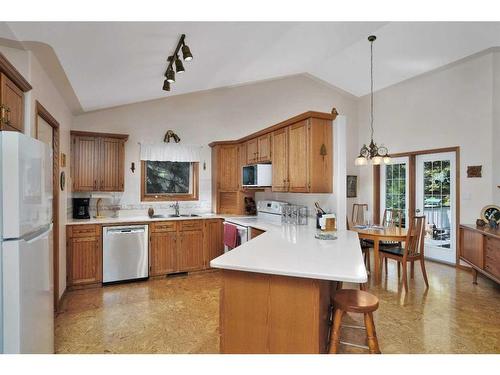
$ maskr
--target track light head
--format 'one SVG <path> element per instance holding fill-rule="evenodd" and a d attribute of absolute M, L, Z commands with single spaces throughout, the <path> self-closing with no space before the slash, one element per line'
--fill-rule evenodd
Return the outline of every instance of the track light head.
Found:
<path fill-rule="evenodd" d="M 193 58 L 192 53 L 191 55 L 190 48 L 185 44 L 183 44 L 182 49 L 183 59 L 186 61 L 191 61 Z"/>
<path fill-rule="evenodd" d="M 163 88 L 161 88 L 165 91 L 170 91 L 170 82 L 166 79 L 165 79 L 163 84 Z"/>
<path fill-rule="evenodd" d="M 176 71 L 177 73 L 181 73 L 185 71 L 184 67 L 182 62 L 178 56 L 176 56 L 175 61 L 175 65 Z"/>
<path fill-rule="evenodd" d="M 174 83 L 175 81 L 175 74 L 174 70 L 170 67 L 165 73 L 166 79 L 169 83 Z"/>

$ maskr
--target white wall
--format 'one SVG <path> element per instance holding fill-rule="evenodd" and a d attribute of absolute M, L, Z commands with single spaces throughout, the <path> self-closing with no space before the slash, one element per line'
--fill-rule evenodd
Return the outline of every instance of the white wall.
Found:
<path fill-rule="evenodd" d="M 478 217 L 482 207 L 495 201 L 492 194 L 493 170 L 492 162 L 493 158 L 492 146 L 493 130 L 492 126 L 493 116 L 492 99 L 494 75 L 497 81 L 500 70 L 493 72 L 493 54 L 487 53 L 409 80 L 382 90 L 375 93 L 375 142 L 384 143 L 392 153 L 455 146 L 460 146 L 460 174 L 461 202 L 460 223 L 474 223 Z M 361 147 L 362 143 L 369 142 L 369 96 L 360 98 L 358 108 L 359 134 L 357 149 Z M 359 167 L 361 195 L 360 201 L 367 202 L 372 206 L 372 167 Z M 469 165 L 483 165 L 483 178 L 467 178 L 465 168 Z M 495 105 L 496 110 L 500 112 L 500 105 Z M 500 182 L 497 177 L 496 183 Z M 500 127 L 498 123 L 497 132 Z"/>
<path fill-rule="evenodd" d="M 36 58 L 31 52 L 2 46 L 0 44 L 0 50 L 24 77 L 29 81 L 33 88 L 26 96 L 25 113 L 25 134 L 35 136 L 35 104 L 37 99 L 43 105 L 60 124 L 60 152 L 67 154 L 67 164 L 66 168 L 60 168 L 69 176 L 69 168 L 70 146 L 69 131 L 72 121 L 72 115 L 65 103 L 63 98 L 59 93 Z M 68 188 L 64 191 L 60 191 L 59 212 L 59 295 L 60 297 L 66 288 L 66 246 L 65 229 L 67 214 Z"/>
<path fill-rule="evenodd" d="M 181 209 L 187 207 L 198 210 L 210 211 L 211 205 L 211 191 L 210 150 L 207 145 L 212 141 L 236 139 L 309 110 L 328 112 L 334 107 L 347 118 L 348 138 L 355 139 L 357 132 L 355 125 L 356 108 L 354 97 L 306 75 L 295 76 L 234 87 L 176 96 L 165 94 L 166 98 L 83 114 L 75 117 L 72 129 L 79 130 L 122 133 L 130 134 L 125 150 L 125 192 L 117 197 L 124 208 L 143 209 L 151 204 L 141 205 L 140 196 L 139 141 L 144 140 L 161 142 L 167 130 L 172 129 L 180 136 L 181 142 L 204 145 L 203 156 L 208 170 L 200 169 L 200 201 L 195 204 L 188 202 L 181 202 Z M 292 194 L 285 194 L 282 199 L 292 200 L 294 196 L 300 200 L 304 197 Z M 131 162 L 135 162 L 138 168 L 134 174 L 129 170 Z M 157 208 L 166 207 L 168 204 L 152 204 Z"/>
<path fill-rule="evenodd" d="M 498 150 L 500 139 L 500 52 L 495 52 L 492 54 L 493 64 L 493 86 L 492 103 L 493 107 L 492 114 L 493 117 L 492 122 L 492 135 L 491 140 L 493 169 L 492 180 L 492 201 L 497 204 L 500 204 L 500 159 Z"/>

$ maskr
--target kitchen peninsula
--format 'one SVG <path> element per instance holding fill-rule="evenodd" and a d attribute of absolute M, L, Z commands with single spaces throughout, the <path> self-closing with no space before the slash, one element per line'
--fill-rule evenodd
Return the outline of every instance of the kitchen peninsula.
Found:
<path fill-rule="evenodd" d="M 350 231 L 338 231 L 336 240 L 319 240 L 314 237 L 316 230 L 314 225 L 297 226 L 293 225 L 275 225 L 256 219 L 251 226 L 266 232 L 210 262 L 210 267 L 223 269 L 223 286 L 220 305 L 220 353 L 325 353 L 327 348 L 328 323 L 330 296 L 337 281 L 364 284 L 367 280 L 366 268 L 364 264 L 357 234 Z"/>

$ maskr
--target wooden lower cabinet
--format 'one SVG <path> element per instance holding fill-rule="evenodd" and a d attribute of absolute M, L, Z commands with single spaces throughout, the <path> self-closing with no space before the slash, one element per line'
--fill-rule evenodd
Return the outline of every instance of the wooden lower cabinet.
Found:
<path fill-rule="evenodd" d="M 206 220 L 194 220 L 162 222 L 154 223 L 150 225 L 150 276 L 159 276 L 171 273 L 195 271 L 201 270 L 209 267 L 210 260 L 215 258 L 223 253 L 222 223 L 222 219 L 210 219 Z"/>
<path fill-rule="evenodd" d="M 180 240 L 177 252 L 177 271 L 180 272 L 194 271 L 203 269 L 204 264 L 203 253 L 203 230 L 190 230 L 188 231 L 184 231 L 180 233 Z"/>
<path fill-rule="evenodd" d="M 223 232 L 223 221 L 219 219 L 212 220 L 204 220 L 204 234 L 205 257 L 205 268 L 210 268 L 209 262 L 216 258 L 224 253 Z"/>
<path fill-rule="evenodd" d="M 252 239 L 264 233 L 265 233 L 265 231 L 260 229 L 251 227 L 250 236 L 251 240 Z"/>
<path fill-rule="evenodd" d="M 171 273 L 197 271 L 209 268 L 210 261 L 224 253 L 223 238 L 223 219 L 204 219 L 202 220 L 177 220 L 150 223 L 149 228 L 149 276 L 163 276 Z M 100 286 L 102 282 L 102 225 L 67 225 L 67 285 L 69 289 L 76 289 L 81 287 Z"/>
<path fill-rule="evenodd" d="M 238 271 L 222 270 L 223 285 L 220 303 L 220 352 L 226 354 L 311 354 L 325 353 L 327 349 L 328 321 L 331 290 L 331 283 L 327 281 Z"/>
<path fill-rule="evenodd" d="M 175 264 L 177 249 L 176 242 L 177 232 L 154 232 L 150 234 L 150 276 L 157 276 L 171 273 L 176 271 L 176 262 Z"/>
<path fill-rule="evenodd" d="M 460 225 L 460 259 L 468 263 L 473 268 L 473 280 L 475 284 L 477 280 L 477 273 L 480 273 L 500 284 L 500 230 L 491 229 L 487 227 L 480 228 L 472 225 Z"/>
<path fill-rule="evenodd" d="M 102 281 L 102 248 L 101 225 L 77 225 L 77 226 L 67 226 L 67 286 L 70 288 L 87 286 L 95 284 L 100 284 Z"/>

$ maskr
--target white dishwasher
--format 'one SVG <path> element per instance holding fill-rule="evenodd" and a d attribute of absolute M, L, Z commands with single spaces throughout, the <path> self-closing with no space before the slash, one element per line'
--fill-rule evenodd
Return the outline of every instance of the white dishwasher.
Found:
<path fill-rule="evenodd" d="M 148 225 L 129 225 L 127 226 L 112 226 L 103 228 L 103 282 L 107 283 L 121 281 L 148 278 Z"/>

